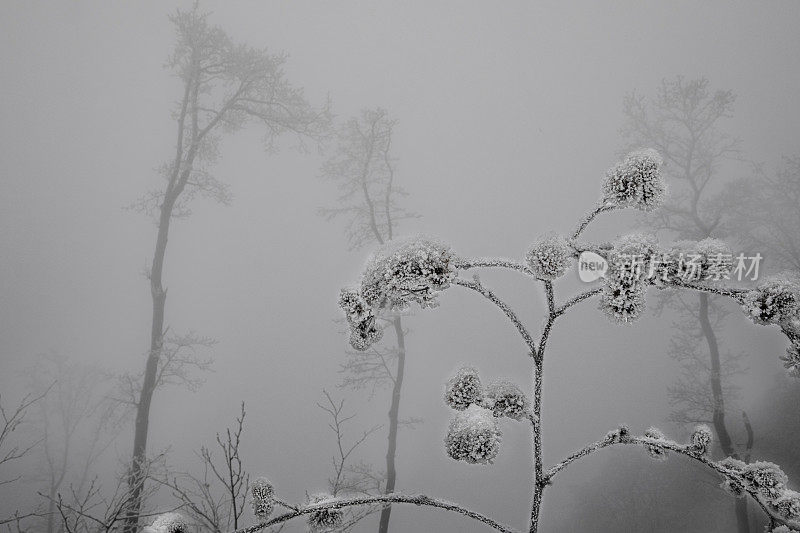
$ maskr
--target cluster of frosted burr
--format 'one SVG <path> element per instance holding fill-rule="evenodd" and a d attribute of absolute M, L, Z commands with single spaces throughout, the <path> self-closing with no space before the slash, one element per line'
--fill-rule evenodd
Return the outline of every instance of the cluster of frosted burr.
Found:
<path fill-rule="evenodd" d="M 541 279 L 552 280 L 562 276 L 570 267 L 572 259 L 572 250 L 567 241 L 563 237 L 556 235 L 548 235 L 538 240 L 529 250 L 526 255 L 526 263 L 533 273 Z"/>
<path fill-rule="evenodd" d="M 364 270 L 359 288 L 343 289 L 340 294 L 339 305 L 344 312 L 350 327 L 350 343 L 356 350 L 363 351 L 381 339 L 383 332 L 377 321 L 382 313 L 406 310 L 413 302 L 424 308 L 437 306 L 437 295 L 449 286 L 455 276 L 454 257 L 449 248 L 429 238 L 417 237 L 408 239 L 392 241 L 373 254 Z"/>
<path fill-rule="evenodd" d="M 490 412 L 474 404 L 464 410 L 457 413 L 450 422 L 445 439 L 445 448 L 448 456 L 455 460 L 464 461 L 471 464 L 490 464 L 498 454 L 501 436 L 496 420 Z"/>
<path fill-rule="evenodd" d="M 790 343 L 785 355 L 781 357 L 784 366 L 790 374 L 796 377 L 800 377 L 800 281 L 796 274 L 783 273 L 769 278 L 753 290 L 748 291 L 743 298 L 742 305 L 746 314 L 757 324 L 778 326 L 789 339 Z"/>
<path fill-rule="evenodd" d="M 785 473 L 776 465 L 770 462 L 760 461 L 747 463 L 732 457 L 728 457 L 712 463 L 723 478 L 721 486 L 724 490 L 737 497 L 741 497 L 748 493 L 760 501 L 774 517 L 795 526 L 800 525 L 800 493 L 787 488 L 788 479 Z M 660 460 L 666 459 L 667 447 L 682 449 L 687 453 L 698 456 L 708 455 L 712 440 L 712 431 L 707 425 L 699 425 L 693 431 L 687 445 L 681 446 L 674 442 L 666 439 L 661 431 L 655 428 L 648 429 L 643 436 L 654 441 L 643 444 L 652 458 Z M 792 529 L 776 529 L 772 531 L 795 531 Z"/>
<path fill-rule="evenodd" d="M 662 461 L 667 459 L 667 452 L 664 448 L 650 444 L 646 444 L 645 447 L 650 457 L 656 460 Z M 650 427 L 645 431 L 644 436 L 657 441 L 665 441 L 666 439 L 665 435 L 657 427 Z"/>
<path fill-rule="evenodd" d="M 332 508 L 324 508 L 308 513 L 307 523 L 311 532 L 324 532 L 333 530 L 340 526 L 343 520 L 343 513 L 340 509 Z M 309 496 L 308 506 L 329 502 L 335 499 L 331 494 L 325 493 L 320 493 Z"/>
<path fill-rule="evenodd" d="M 609 253 L 609 269 L 606 274 L 599 306 L 614 322 L 629 324 L 641 316 L 645 306 L 645 297 L 647 265 L 656 252 L 656 246 L 655 239 L 649 235 L 639 233 L 624 236 L 617 240 L 613 248 Z"/>
<path fill-rule="evenodd" d="M 712 440 L 712 433 L 709 427 L 704 424 L 696 426 L 691 435 L 690 440 L 691 450 L 700 455 L 705 455 L 709 451 Z"/>
<path fill-rule="evenodd" d="M 350 344 L 355 350 L 363 351 L 381 339 L 383 334 L 383 329 L 379 326 L 375 313 L 356 289 L 342 289 L 340 293 L 339 302 L 340 308 L 344 311 L 350 330 Z"/>
<path fill-rule="evenodd" d="M 463 367 L 447 382 L 444 394 L 445 403 L 450 407 L 459 411 L 450 422 L 445 440 L 445 448 L 448 456 L 456 460 L 460 460 L 473 464 L 484 464 L 491 463 L 498 453 L 501 435 L 496 418 L 506 417 L 518 420 L 528 415 L 530 406 L 528 398 L 517 385 L 507 380 L 497 380 L 483 387 L 477 370 L 471 367 Z"/>
<path fill-rule="evenodd" d="M 618 207 L 631 207 L 644 211 L 651 211 L 662 204 L 666 191 L 666 186 L 660 171 L 664 161 L 655 150 L 643 150 L 630 153 L 624 160 L 608 170 L 603 186 L 603 198 L 606 203 Z"/>
<path fill-rule="evenodd" d="M 267 520 L 269 516 L 273 511 L 275 506 L 275 493 L 273 485 L 264 477 L 259 477 L 254 480 L 250 486 L 251 498 L 251 505 L 255 516 L 262 522 Z"/>
<path fill-rule="evenodd" d="M 142 531 L 142 533 L 189 533 L 189 523 L 184 516 L 176 512 L 167 512 L 156 517 L 150 526 L 145 527 Z"/>
<path fill-rule="evenodd" d="M 367 263 L 361 282 L 361 293 L 368 305 L 377 309 L 400 310 L 406 309 L 413 303 L 417 303 L 421 308 L 436 307 L 438 293 L 449 287 L 450 283 L 455 276 L 454 256 L 448 247 L 434 240 L 424 237 L 417 237 L 408 239 L 392 241 L 376 252 Z"/>
<path fill-rule="evenodd" d="M 781 519 L 795 523 L 800 519 L 800 493 L 787 488 L 788 479 L 785 473 L 774 463 L 762 461 L 748 463 L 732 458 L 727 458 L 717 463 L 724 471 L 724 479 L 722 486 L 725 490 L 738 497 L 743 495 L 747 492 L 753 495 L 770 510 L 773 514 Z"/>

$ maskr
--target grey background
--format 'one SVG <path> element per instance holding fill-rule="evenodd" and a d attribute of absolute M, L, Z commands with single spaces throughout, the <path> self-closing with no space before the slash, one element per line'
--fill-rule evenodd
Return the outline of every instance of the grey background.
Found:
<path fill-rule="evenodd" d="M 411 195 L 406 205 L 424 216 L 402 226 L 403 233 L 423 231 L 449 242 L 459 254 L 520 256 L 540 233 L 569 230 L 597 198 L 603 173 L 618 157 L 622 96 L 632 90 L 651 95 L 662 78 L 708 76 L 713 88 L 732 89 L 739 97 L 727 131 L 741 138 L 747 157 L 771 164 L 796 151 L 800 118 L 800 4 L 793 2 L 403 2 L 280 2 L 204 2 L 212 18 L 236 39 L 290 53 L 286 74 L 316 104 L 330 94 L 334 113 L 345 119 L 364 107 L 385 106 L 398 121 L 394 144 L 399 179 Z M 174 41 L 166 14 L 183 3 L 3 2 L 0 6 L 0 388 L 11 397 L 24 392 L 19 373 L 33 354 L 53 351 L 115 371 L 140 370 L 149 340 L 149 290 L 141 271 L 151 257 L 156 228 L 148 218 L 122 208 L 159 182 L 154 168 L 171 154 L 174 128 L 169 113 L 180 84 L 162 67 Z M 216 175 L 231 184 L 235 202 L 229 208 L 198 200 L 191 219 L 173 224 L 165 273 L 168 324 L 175 330 L 193 329 L 217 339 L 214 371 L 197 394 L 172 389 L 157 392 L 151 425 L 150 450 L 169 449 L 173 463 L 191 464 L 193 451 L 232 421 L 241 399 L 249 406 L 245 448 L 249 471 L 268 475 L 286 498 L 301 500 L 305 490 L 324 489 L 332 447 L 323 415 L 315 406 L 324 388 L 334 391 L 347 340 L 334 320 L 338 288 L 356 278 L 368 251 L 349 252 L 340 226 L 316 216 L 316 207 L 332 203 L 335 188 L 317 177 L 322 156 L 286 150 L 267 156 L 255 127 L 224 140 Z M 527 517 L 529 500 L 528 431 L 507 423 L 501 454 L 493 467 L 470 467 L 445 458 L 441 442 L 450 412 L 441 401 L 441 384 L 460 362 L 471 362 L 492 376 L 508 375 L 526 384 L 531 370 L 522 345 L 500 315 L 473 295 L 455 289 L 443 295 L 440 309 L 413 313 L 402 415 L 425 418 L 423 426 L 400 433 L 398 487 L 457 500 L 520 527 Z M 670 320 L 649 315 L 631 328 L 614 327 L 589 303 L 558 325 L 551 340 L 545 394 L 545 461 L 551 462 L 624 421 L 639 431 L 669 414 L 665 387 L 675 378 L 676 364 L 664 355 Z M 769 387 L 784 341 L 775 333 L 741 320 L 724 332 L 727 341 L 751 352 L 743 401 L 754 401 Z M 597 461 L 579 464 L 545 497 L 545 530 L 569 531 L 570 487 L 592 477 Z M 391 525 L 395 531 L 478 531 L 477 526 L 439 512 L 397 508 Z M 543 309 L 541 292 L 511 275 L 484 275 L 536 329 Z M 349 407 L 360 414 L 353 431 L 381 422 L 388 404 L 385 390 L 372 399 L 347 393 Z M 610 239 L 631 227 L 633 215 L 612 213 L 592 227 L 590 237 Z M 381 465 L 385 437 L 380 433 L 365 450 L 365 457 Z M 130 431 L 124 432 L 113 454 L 126 457 Z M 743 165 L 724 169 L 731 179 L 747 175 Z M 561 295 L 580 286 L 572 271 Z"/>

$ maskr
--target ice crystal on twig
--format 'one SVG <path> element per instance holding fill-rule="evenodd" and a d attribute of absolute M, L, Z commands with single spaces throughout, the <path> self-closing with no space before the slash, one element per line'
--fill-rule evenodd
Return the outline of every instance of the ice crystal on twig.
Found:
<path fill-rule="evenodd" d="M 445 403 L 452 408 L 458 410 L 465 410 L 472 404 L 476 404 L 480 402 L 483 396 L 483 390 L 478 372 L 474 367 L 463 367 L 447 382 L 444 397 Z"/>
<path fill-rule="evenodd" d="M 660 172 L 663 161 L 659 154 L 653 150 L 643 150 L 630 153 L 626 158 L 608 171 L 603 186 L 603 195 L 605 202 L 620 207 L 632 207 L 644 211 L 648 211 L 660 206 L 663 201 L 666 191 L 666 186 Z"/>
<path fill-rule="evenodd" d="M 501 434 L 493 417 L 488 411 L 476 405 L 470 405 L 467 409 L 456 414 L 450 423 L 445 440 L 445 446 L 448 456 L 456 460 L 461 460 L 471 464 L 486 464 L 492 462 L 498 453 Z"/>

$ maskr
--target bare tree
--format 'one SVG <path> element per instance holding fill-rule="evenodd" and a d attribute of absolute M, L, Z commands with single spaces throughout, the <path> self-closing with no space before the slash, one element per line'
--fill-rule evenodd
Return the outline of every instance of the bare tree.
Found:
<path fill-rule="evenodd" d="M 240 448 L 246 413 L 244 401 L 242 402 L 240 414 L 236 419 L 234 429 L 227 428 L 224 435 L 216 434 L 216 445 L 222 453 L 222 459 L 218 460 L 210 448 L 203 446 L 197 454 L 202 464 L 202 475 L 190 473 L 170 474 L 157 481 L 170 489 L 180 505 L 202 529 L 218 533 L 222 533 L 232 528 L 236 529 L 240 526 L 246 503 L 249 477 L 244 468 L 240 453 Z"/>
<path fill-rule="evenodd" d="M 721 121 L 731 116 L 735 97 L 730 91 L 712 91 L 706 79 L 688 80 L 678 77 L 672 80 L 663 80 L 654 98 L 648 99 L 634 93 L 624 99 L 625 122 L 622 133 L 631 146 L 652 146 L 665 158 L 665 170 L 671 182 L 670 198 L 661 209 L 647 218 L 648 224 L 656 230 L 671 233 L 677 239 L 701 240 L 724 235 L 726 228 L 726 213 L 719 183 L 719 169 L 724 160 L 739 157 L 739 142 L 722 133 L 719 128 Z M 717 333 L 726 313 L 716 297 L 703 292 L 690 300 L 680 295 L 668 294 L 666 303 L 683 317 L 670 349 L 671 355 L 683 366 L 683 374 L 676 385 L 670 389 L 671 399 L 678 409 L 673 418 L 682 423 L 708 420 L 712 422 L 724 455 L 738 458 L 740 454 L 726 419 L 733 393 L 729 378 L 741 373 L 740 354 L 724 354 Z M 747 533 L 749 529 L 747 500 L 737 499 L 735 503 L 739 533 Z"/>
<path fill-rule="evenodd" d="M 753 177 L 741 179 L 734 183 L 725 198 L 725 206 L 731 213 L 730 231 L 747 248 L 764 252 L 765 266 L 780 270 L 793 270 L 800 273 L 800 156 L 783 157 L 782 164 L 773 172 L 768 172 L 763 165 L 755 165 Z"/>
<path fill-rule="evenodd" d="M 327 413 L 330 419 L 328 426 L 335 436 L 336 442 L 336 451 L 331 460 L 334 475 L 328 479 L 328 490 L 331 497 L 351 496 L 370 496 L 381 493 L 385 480 L 384 476 L 374 471 L 372 465 L 362 461 L 356 462 L 351 459 L 355 451 L 373 434 L 379 430 L 382 426 L 374 426 L 365 431 L 351 442 L 347 442 L 347 432 L 345 426 L 355 418 L 356 414 L 344 415 L 344 400 L 335 401 L 327 391 L 322 391 L 327 401 L 316 405 Z M 376 511 L 379 507 L 373 506 L 366 506 L 358 509 L 350 509 L 336 530 L 342 532 L 348 531 L 359 522 Z"/>
<path fill-rule="evenodd" d="M 125 523 L 127 511 L 130 507 L 133 494 L 129 489 L 126 472 L 122 471 L 117 474 L 113 491 L 105 489 L 97 476 L 92 477 L 83 489 L 71 483 L 64 491 L 59 491 L 52 500 L 49 494 L 40 493 L 40 496 L 53 503 L 60 521 L 60 531 L 67 533 L 105 533 L 118 532 Z M 163 476 L 162 472 L 165 468 L 165 457 L 163 453 L 146 461 L 142 468 L 143 475 L 152 478 Z M 144 488 L 144 500 L 157 493 L 158 486 L 151 485 Z M 150 515 L 142 512 L 142 517 Z"/>
<path fill-rule="evenodd" d="M 45 390 L 25 395 L 13 408 L 3 405 L 3 397 L 0 393 L 0 416 L 2 420 L 2 427 L 0 427 L 0 487 L 9 486 L 20 480 L 21 476 L 17 475 L 9 475 L 4 471 L 9 466 L 25 457 L 41 443 L 41 439 L 36 440 L 23 444 L 17 439 L 19 435 L 18 431 L 29 417 L 30 411 L 36 404 L 44 399 L 49 391 L 49 386 Z M 0 517 L 0 526 L 6 526 L 11 533 L 13 526 L 19 532 L 25 531 L 22 527 L 22 522 L 28 518 L 39 516 L 37 510 L 25 511 L 17 510 L 11 517 Z"/>
<path fill-rule="evenodd" d="M 337 151 L 323 166 L 322 175 L 336 182 L 340 191 L 339 206 L 332 208 L 324 208 L 319 211 L 330 220 L 336 217 L 346 217 L 346 233 L 351 249 L 356 249 L 370 243 L 382 245 L 391 241 L 395 235 L 398 222 L 416 216 L 400 206 L 398 200 L 407 193 L 395 182 L 395 161 L 391 154 L 392 138 L 396 121 L 390 118 L 385 109 L 364 109 L 359 117 L 348 120 L 339 130 Z M 374 388 L 388 384 L 393 388 L 389 414 L 385 493 L 392 493 L 395 489 L 397 476 L 396 459 L 398 430 L 401 424 L 399 416 L 406 357 L 405 334 L 400 314 L 386 319 L 386 325 L 394 331 L 395 345 L 371 348 L 367 351 L 348 351 L 348 360 L 343 369 L 346 375 L 343 384 L 355 388 L 370 387 Z M 380 516 L 379 533 L 387 533 L 392 508 L 386 505 Z"/>
<path fill-rule="evenodd" d="M 283 75 L 284 54 L 273 55 L 264 50 L 234 43 L 223 30 L 209 23 L 197 4 L 190 11 L 179 10 L 170 18 L 176 30 L 177 43 L 168 65 L 182 83 L 182 93 L 174 114 L 176 126 L 175 155 L 161 169 L 167 185 L 146 195 L 135 207 L 156 215 L 158 228 L 152 265 L 148 273 L 153 304 L 150 346 L 136 406 L 137 411 L 129 479 L 132 498 L 124 532 L 131 533 L 136 531 L 145 477 L 141 467 L 146 461 L 150 409 L 159 374 L 159 362 L 164 355 L 166 290 L 162 282 L 170 224 L 173 218 L 190 214 L 188 203 L 199 194 L 223 203 L 229 202 L 228 188 L 211 174 L 210 169 L 216 159 L 223 134 L 238 130 L 251 120 L 264 126 L 266 146 L 271 148 L 283 134 L 293 134 L 301 144 L 305 140 L 319 141 L 324 135 L 329 121 L 327 106 L 320 110 L 312 109 L 301 90 L 290 85 Z"/>
<path fill-rule="evenodd" d="M 93 467 L 115 441 L 123 427 L 129 413 L 127 407 L 111 400 L 109 395 L 114 383 L 110 376 L 95 366 L 77 363 L 62 355 L 51 353 L 38 356 L 26 373 L 30 389 L 41 395 L 46 395 L 38 405 L 36 424 L 37 429 L 42 436 L 38 449 L 41 454 L 41 479 L 47 487 L 45 491 L 48 508 L 44 518 L 45 531 L 51 533 L 61 528 L 57 513 L 58 493 L 66 483 L 72 487 L 71 494 L 83 494 L 95 475 Z"/>

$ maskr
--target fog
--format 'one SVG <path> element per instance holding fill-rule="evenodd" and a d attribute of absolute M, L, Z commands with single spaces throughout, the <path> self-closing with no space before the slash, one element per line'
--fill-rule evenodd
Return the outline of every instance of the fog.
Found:
<path fill-rule="evenodd" d="M 204 2 L 199 7 L 235 41 L 288 54 L 283 73 L 314 107 L 329 101 L 336 127 L 365 109 L 383 107 L 396 122 L 391 148 L 403 206 L 421 216 L 398 222 L 397 235 L 434 235 L 461 255 L 523 258 L 533 241 L 547 232 L 571 233 L 579 219 L 596 204 L 605 173 L 625 152 L 623 98 L 629 93 L 653 96 L 663 79 L 708 79 L 710 90 L 731 90 L 736 96 L 733 113 L 718 128 L 741 142 L 741 156 L 716 168 L 718 187 L 754 175 L 752 162 L 773 173 L 783 157 L 797 155 L 800 130 L 800 5 L 793 2 L 534 2 Z M 165 66 L 176 41 L 169 15 L 189 2 L 80 2 L 4 2 L 0 8 L 0 370 L 0 393 L 6 410 L 32 391 L 31 367 L 41 354 L 57 354 L 107 375 L 141 372 L 148 354 L 153 303 L 147 278 L 158 229 L 154 219 L 126 207 L 163 182 L 156 169 L 175 155 L 175 110 L 183 92 L 181 80 Z M 337 206 L 337 185 L 321 177 L 322 164 L 337 150 L 334 139 L 298 151 L 292 135 L 280 136 L 274 152 L 264 150 L 264 127 L 254 123 L 221 138 L 213 175 L 230 186 L 230 206 L 197 197 L 190 218 L 172 220 L 163 276 L 168 331 L 212 337 L 217 344 L 198 353 L 214 360 L 195 392 L 171 385 L 156 390 L 150 414 L 148 456 L 163 452 L 174 471 L 197 469 L 200 446 L 215 447 L 215 435 L 233 425 L 242 401 L 248 409 L 242 439 L 243 468 L 252 476 L 267 476 L 283 499 L 302 504 L 307 494 L 327 490 L 336 441 L 319 406 L 324 390 L 345 401 L 350 442 L 375 425 L 383 425 L 354 453 L 383 471 L 391 387 L 358 391 L 338 387 L 349 344 L 337 299 L 340 288 L 357 282 L 374 243 L 351 250 L 341 220 L 318 216 L 319 207 Z M 475 293 L 455 287 L 443 292 L 438 309 L 412 308 L 402 321 L 409 330 L 400 417 L 424 419 L 415 428 L 399 427 L 396 489 L 457 502 L 520 530 L 528 530 L 532 477 L 529 427 L 503 420 L 501 450 L 493 465 L 470 465 L 447 458 L 442 443 L 452 412 L 442 401 L 443 385 L 461 364 L 475 365 L 487 382 L 506 375 L 529 392 L 532 368 L 525 346 L 503 315 Z M 677 312 L 654 313 L 655 297 L 648 297 L 648 309 L 634 325 L 613 325 L 592 301 L 577 306 L 554 327 L 548 345 L 543 405 L 544 463 L 551 464 L 625 422 L 636 435 L 655 424 L 683 443 L 692 427 L 672 423 L 669 390 L 681 371 L 668 352 Z M 544 495 L 541 531 L 734 531 L 733 500 L 717 488 L 719 480 L 680 456 L 651 467 L 640 448 L 601 451 L 570 468 Z M 730 416 L 737 441 L 743 439 L 739 410 L 749 411 L 759 448 L 760 413 L 784 373 L 778 357 L 787 347 L 779 329 L 756 326 L 732 306 L 717 333 L 727 346 L 745 353 L 739 399 Z M 40 405 L 35 404 L 11 442 L 34 447 L 0 477 L 21 479 L 0 487 L 0 518 L 46 507 Z M 655 494 L 630 506 L 651 507 L 656 526 L 636 519 L 609 527 L 580 509 L 609 486 L 603 475 L 627 469 L 638 474 L 616 481 L 635 488 L 629 495 Z M 538 334 L 548 306 L 541 286 L 515 274 L 492 270 L 480 276 Z M 487 531 L 484 525 L 439 509 L 394 505 L 390 531 Z M 133 426 L 130 415 L 93 468 L 109 487 L 130 460 Z M 607 242 L 642 225 L 633 209 L 600 214 L 584 237 Z M 583 288 L 574 268 L 556 283 L 559 302 Z M 176 508 L 170 490 L 162 490 L 146 503 L 152 513 Z M 759 457 L 796 469 L 800 456 L 790 445 L 782 457 Z M 378 512 L 357 523 L 353 531 L 376 531 Z M 681 483 L 705 497 L 693 502 L 680 498 Z M 754 532 L 767 523 L 757 507 L 750 505 Z M 288 522 L 283 531 L 306 531 L 304 517 Z M 603 516 L 622 512 L 620 505 L 590 507 Z M 697 514 L 705 520 L 677 527 L 679 516 Z M 27 531 L 47 531 L 41 518 L 31 517 Z M 765 253 L 764 272 L 778 270 Z M 248 508 L 240 527 L 253 521 Z"/>

